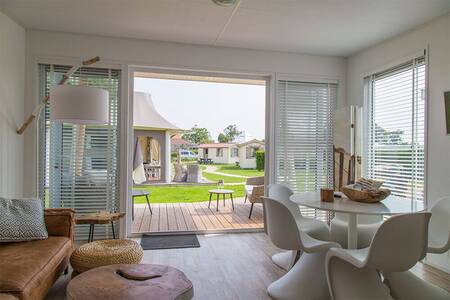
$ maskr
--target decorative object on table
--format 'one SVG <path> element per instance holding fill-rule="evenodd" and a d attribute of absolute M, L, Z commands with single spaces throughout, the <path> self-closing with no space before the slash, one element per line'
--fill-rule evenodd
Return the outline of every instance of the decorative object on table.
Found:
<path fill-rule="evenodd" d="M 82 245 L 74 251 L 70 258 L 70 262 L 74 270 L 72 274 L 73 277 L 88 270 L 102 266 L 117 264 L 131 264 L 140 263 L 143 256 L 143 251 L 141 246 L 136 242 L 132 240 L 119 239 L 115 240 L 102 240 L 84 244 Z"/>
<path fill-rule="evenodd" d="M 450 135 L 450 91 L 446 91 L 448 92 L 444 92 L 445 112 L 446 114 L 446 129 L 447 135 Z"/>
<path fill-rule="evenodd" d="M 26 119 L 22 125 L 16 130 L 18 134 L 22 134 L 26 129 L 32 122 L 40 113 L 47 103 L 48 104 L 50 101 L 51 95 L 49 96 L 45 96 L 38 105 L 33 111 Z M 58 83 L 58 85 L 64 85 L 70 77 L 73 74 L 81 67 L 91 65 L 99 61 L 101 57 L 97 57 L 84 61 L 79 65 L 73 66 L 67 73 L 63 75 L 62 79 Z M 91 113 L 95 114 L 99 111 L 96 110 L 91 112 L 87 112 L 85 108 L 89 108 L 94 109 L 99 107 L 96 106 L 95 108 L 88 103 L 86 107 L 82 108 L 83 112 Z M 75 117 L 78 120 L 83 120 L 82 116 L 79 115 Z M 76 98 L 72 96 L 76 95 L 76 91 L 75 93 L 71 93 L 71 98 Z M 85 102 L 81 97 L 75 97 L 79 100 Z M 71 105 L 75 105 L 81 106 L 79 102 L 77 102 Z M 98 104 L 100 102 L 95 101 L 95 104 Z M 77 107 L 75 111 L 79 111 Z M 103 111 L 103 108 L 100 109 Z M 92 97 L 89 98 L 92 99 Z"/>
<path fill-rule="evenodd" d="M 382 189 L 380 188 L 383 183 L 379 181 L 362 178 L 354 184 L 342 187 L 342 192 L 351 200 L 359 202 L 370 203 L 376 203 L 381 201 L 388 197 L 391 193 L 389 189 Z"/>
<path fill-rule="evenodd" d="M 185 300 L 192 299 L 194 295 L 193 284 L 182 271 L 172 267 L 162 265 L 144 264 L 121 264 L 101 267 L 91 270 L 79 275 L 69 282 L 67 289 L 67 296 L 69 300 L 96 300 L 100 299 L 119 300 Z M 142 278 L 151 278 L 143 281 Z"/>
<path fill-rule="evenodd" d="M 141 239 L 141 245 L 144 250 L 168 249 L 185 248 L 197 248 L 201 246 L 199 242 L 196 234 L 187 234 L 165 235 L 148 235 L 144 234 Z"/>
<path fill-rule="evenodd" d="M 89 224 L 90 226 L 88 240 L 88 242 L 92 242 L 94 238 L 94 232 L 96 224 L 111 224 L 112 233 L 115 240 L 115 231 L 114 222 L 125 216 L 125 213 L 116 213 L 102 212 L 97 213 L 84 215 L 76 215 L 75 223 L 79 225 L 82 224 Z"/>
<path fill-rule="evenodd" d="M 212 197 L 213 194 L 216 194 L 216 200 L 217 204 L 216 211 L 218 211 L 220 194 L 221 196 L 222 194 L 223 202 L 223 206 L 225 206 L 225 196 L 228 195 L 229 195 L 232 203 L 232 208 L 234 212 L 234 207 L 233 196 L 234 190 L 222 189 L 211 189 L 213 190 L 209 190 L 210 197 L 209 198 L 208 208 L 210 208 Z"/>
<path fill-rule="evenodd" d="M 132 220 L 134 220 L 134 202 L 135 198 L 140 197 L 145 197 L 150 214 L 152 214 L 152 211 L 149 198 L 150 192 L 151 191 L 145 190 L 138 190 L 133 189 L 132 192 Z"/>
<path fill-rule="evenodd" d="M 44 211 L 40 200 L 35 198 L 13 199 L 0 198 L 0 242 L 14 242 L 39 240 L 48 238 L 48 234 L 44 220 Z"/>
<path fill-rule="evenodd" d="M 218 189 L 223 189 L 224 185 L 224 181 L 225 180 L 221 179 L 219 181 L 218 179 L 217 186 Z"/>
<path fill-rule="evenodd" d="M 334 200 L 334 190 L 332 189 L 325 188 L 321 188 L 320 191 L 321 201 L 328 202 L 333 202 Z"/>

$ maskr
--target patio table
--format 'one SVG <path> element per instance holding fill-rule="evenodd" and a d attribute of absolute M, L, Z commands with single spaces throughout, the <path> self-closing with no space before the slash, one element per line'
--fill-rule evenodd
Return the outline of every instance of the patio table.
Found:
<path fill-rule="evenodd" d="M 223 198 L 223 204 L 225 207 L 225 197 L 227 194 L 230 195 L 232 206 L 233 211 L 234 211 L 234 207 L 233 196 L 234 190 L 220 189 L 211 189 L 213 190 L 209 190 L 210 195 L 209 200 L 208 208 L 210 208 L 210 206 L 213 194 L 216 194 L 217 197 L 216 198 L 217 204 L 216 211 L 218 211 L 220 194 Z"/>

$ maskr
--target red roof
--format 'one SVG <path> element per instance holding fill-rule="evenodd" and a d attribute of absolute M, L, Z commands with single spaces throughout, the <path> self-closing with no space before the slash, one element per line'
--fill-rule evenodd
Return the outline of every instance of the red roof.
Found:
<path fill-rule="evenodd" d="M 237 144 L 233 143 L 212 143 L 210 144 L 201 144 L 197 147 L 200 148 L 227 148 L 231 146 L 235 146 Z"/>
<path fill-rule="evenodd" d="M 171 141 L 172 144 L 182 145 L 185 144 L 189 144 L 191 143 L 181 138 L 172 138 Z"/>

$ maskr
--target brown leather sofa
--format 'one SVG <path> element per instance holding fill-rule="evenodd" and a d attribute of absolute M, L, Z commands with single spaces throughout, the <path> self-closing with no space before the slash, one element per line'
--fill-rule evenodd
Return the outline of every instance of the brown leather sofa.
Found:
<path fill-rule="evenodd" d="M 70 209 L 45 209 L 45 221 L 49 237 L 44 240 L 39 240 L 27 242 L 5 243 L 0 243 L 0 295 L 7 294 L 14 296 L 20 299 L 30 299 L 35 300 L 44 298 L 48 291 L 63 271 L 67 270 L 69 259 L 74 247 L 73 241 L 74 227 L 74 211 Z"/>

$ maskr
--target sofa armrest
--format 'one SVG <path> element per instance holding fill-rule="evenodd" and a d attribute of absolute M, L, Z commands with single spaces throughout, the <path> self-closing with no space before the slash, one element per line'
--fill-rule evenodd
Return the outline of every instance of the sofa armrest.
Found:
<path fill-rule="evenodd" d="M 67 237 L 73 240 L 75 219 L 74 210 L 65 208 L 53 208 L 51 209 L 45 209 L 44 214 L 45 222 L 49 236 L 62 236 Z"/>

